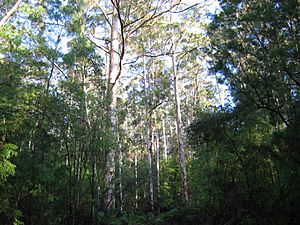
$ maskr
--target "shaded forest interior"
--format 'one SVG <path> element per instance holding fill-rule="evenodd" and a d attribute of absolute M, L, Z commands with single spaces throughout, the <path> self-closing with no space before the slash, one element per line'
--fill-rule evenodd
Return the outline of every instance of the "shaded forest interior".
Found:
<path fill-rule="evenodd" d="M 3 0 L 0 10 L 0 225 L 7 225 L 237 225 L 300 225 L 300 40 L 300 4 L 297 0 L 71 0 Z"/>

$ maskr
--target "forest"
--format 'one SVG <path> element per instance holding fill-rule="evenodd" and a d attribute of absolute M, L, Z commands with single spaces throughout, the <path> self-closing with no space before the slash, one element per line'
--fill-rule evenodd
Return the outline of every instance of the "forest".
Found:
<path fill-rule="evenodd" d="M 300 12 L 300 2 L 296 0 L 0 0 L 0 225 L 300 225 Z"/>

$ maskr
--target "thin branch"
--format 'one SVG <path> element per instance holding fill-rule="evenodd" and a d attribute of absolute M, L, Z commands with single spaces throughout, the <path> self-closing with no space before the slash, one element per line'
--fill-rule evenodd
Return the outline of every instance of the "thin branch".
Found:
<path fill-rule="evenodd" d="M 107 38 L 96 37 L 95 35 L 90 32 L 87 33 L 92 37 L 92 38 L 100 41 L 105 41 L 103 42 L 108 43 L 109 41 L 109 39 Z"/>
<path fill-rule="evenodd" d="M 195 4 L 194 4 L 183 9 L 178 11 L 170 11 L 171 13 L 175 13 L 175 14 L 184 12 L 199 5 L 202 3 L 197 3 Z"/>
<path fill-rule="evenodd" d="M 158 1 L 157 5 L 154 10 L 151 10 L 151 6 L 150 9 L 147 13 L 146 13 L 140 17 L 124 25 L 124 29 L 125 28 L 133 24 L 134 24 L 143 19 L 148 15 L 151 13 L 149 12 L 153 11 L 152 16 L 155 15 L 156 11 L 157 13 L 157 10 L 159 3 Z"/>
<path fill-rule="evenodd" d="M 126 65 L 134 63 L 138 61 L 141 57 L 155 58 L 172 55 L 171 50 L 170 48 L 169 51 L 157 54 L 142 54 L 134 58 L 134 60 L 124 63 L 124 65 Z M 185 53 L 180 57 L 179 61 L 180 60 L 183 58 L 189 53 L 199 48 L 197 47 L 199 46 L 195 47 L 189 50 L 185 51 L 178 51 L 176 52 L 175 50 L 174 54 L 180 54 Z"/>
<path fill-rule="evenodd" d="M 48 22 L 44 22 L 45 25 L 54 26 L 66 27 L 64 26 L 66 25 L 57 23 Z"/>
<path fill-rule="evenodd" d="M 47 57 L 47 56 L 43 51 L 39 50 L 37 51 L 44 56 L 46 60 L 47 59 L 52 65 L 52 62 L 56 69 L 57 68 L 66 78 L 67 76 L 64 72 L 54 61 Z M 37 47 L 39 44 L 32 36 L 29 32 L 26 32 L 30 38 L 34 43 Z"/>
<path fill-rule="evenodd" d="M 195 47 L 187 51 L 183 51 L 182 53 L 185 53 L 178 59 L 177 68 L 178 69 L 182 59 L 188 54 L 192 52 L 193 52 L 193 51 L 198 49 L 198 46 Z"/>
<path fill-rule="evenodd" d="M 104 47 L 97 44 L 87 35 L 84 36 L 97 47 L 102 50 L 107 54 L 109 54 L 109 51 Z"/>
<path fill-rule="evenodd" d="M 55 49 L 55 56 L 54 55 L 52 59 L 52 60 L 50 73 L 48 77 L 47 76 L 47 80 L 46 84 L 47 82 L 46 89 L 47 93 L 49 94 L 50 82 L 53 76 L 55 65 L 55 57 L 57 54 L 57 51 L 60 40 L 60 35 L 62 34 L 59 34 L 57 38 Z"/>
<path fill-rule="evenodd" d="M 0 83 L 0 86 L 7 86 L 11 88 L 13 87 L 11 83 L 8 81 Z"/>
<path fill-rule="evenodd" d="M 110 22 L 108 17 L 105 11 L 100 4 L 100 0 L 97 5 L 98 5 L 98 6 L 102 12 L 105 18 L 105 19 L 109 25 L 111 28 L 112 26 L 111 22 Z"/>
<path fill-rule="evenodd" d="M 299 81 L 293 76 L 297 76 L 295 77 L 299 76 L 299 73 L 292 73 L 289 71 L 288 70 L 286 67 L 284 70 L 288 75 L 291 80 L 299 87 L 300 87 L 300 81 Z"/>
<path fill-rule="evenodd" d="M 2 27 L 10 18 L 17 10 L 18 9 L 20 4 L 21 4 L 22 0 L 17 0 L 17 2 L 15 4 L 7 13 L 1 20 L 0 23 L 0 27 Z"/>
<path fill-rule="evenodd" d="M 157 104 L 148 111 L 148 114 L 151 114 L 152 112 L 153 111 L 157 108 L 164 103 L 166 102 L 164 101 L 161 102 Z"/>
<path fill-rule="evenodd" d="M 145 25 L 147 23 L 159 17 L 168 12 L 170 12 L 170 11 L 181 3 L 181 0 L 179 0 L 179 1 L 166 10 L 163 11 L 157 14 L 156 15 L 157 8 L 154 12 L 149 18 L 143 21 L 136 27 L 130 32 L 129 32 L 128 36 L 129 36 Z M 145 14 L 144 18 L 146 16 Z"/>

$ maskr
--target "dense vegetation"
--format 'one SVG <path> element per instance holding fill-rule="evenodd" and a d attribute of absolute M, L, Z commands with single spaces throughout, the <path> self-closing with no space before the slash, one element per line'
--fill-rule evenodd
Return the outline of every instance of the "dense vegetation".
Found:
<path fill-rule="evenodd" d="M 192 5 L 192 1 L 152 0 L 113 0 L 109 1 L 79 0 L 50 0 L 36 1 L 6 0 L 0 10 L 0 225 L 115 224 L 176 224 L 219 225 L 240 224 L 293 225 L 300 224 L 300 92 L 300 6 L 298 0 L 219 0 L 215 11 L 210 0 Z"/>

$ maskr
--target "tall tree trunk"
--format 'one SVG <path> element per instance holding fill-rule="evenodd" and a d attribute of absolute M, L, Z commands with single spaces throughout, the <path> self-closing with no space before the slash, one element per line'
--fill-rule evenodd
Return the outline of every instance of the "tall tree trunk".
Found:
<path fill-rule="evenodd" d="M 155 145 L 156 161 L 157 177 L 157 194 L 159 200 L 160 190 L 160 155 L 159 142 L 159 138 L 158 133 L 155 129 L 154 135 L 155 135 L 154 139 L 155 137 Z"/>
<path fill-rule="evenodd" d="M 135 180 L 135 208 L 138 208 L 138 153 L 136 148 L 135 147 L 134 154 L 134 164 Z"/>
<path fill-rule="evenodd" d="M 150 138 L 150 123 L 148 120 L 146 127 L 146 140 L 147 144 L 148 162 L 148 171 L 149 181 L 148 179 L 149 185 L 149 189 L 150 201 L 150 205 L 151 209 L 154 209 L 154 198 L 153 183 L 152 166 L 152 144 Z"/>
<path fill-rule="evenodd" d="M 91 194 L 91 199 L 92 197 L 91 206 L 91 216 L 94 223 L 95 221 L 96 216 L 95 213 L 98 209 L 97 205 L 98 207 L 97 201 L 99 198 L 99 193 L 98 195 L 99 190 L 98 181 L 97 161 L 97 157 L 95 152 L 93 152 L 92 161 L 92 177 Z"/>
<path fill-rule="evenodd" d="M 163 119 L 162 122 L 163 136 L 164 150 L 164 158 L 166 161 L 167 157 L 167 141 L 166 134 L 165 123 L 165 119 Z"/>
<path fill-rule="evenodd" d="M 123 153 L 121 144 L 120 140 L 119 129 L 119 123 L 117 126 L 118 129 L 117 134 L 117 139 L 119 151 L 118 160 L 118 167 L 119 185 L 119 197 L 120 211 L 123 211 L 124 198 L 123 187 Z M 125 130 L 128 130 L 125 122 Z"/>
<path fill-rule="evenodd" d="M 108 121 L 110 137 L 116 139 L 116 109 L 117 99 L 116 95 L 117 89 L 117 84 L 118 78 L 121 72 L 120 63 L 121 59 L 119 55 L 119 35 L 120 23 L 116 6 L 116 1 L 113 7 L 113 11 L 111 25 L 111 39 L 109 57 L 109 64 L 108 89 L 107 93 L 108 99 Z M 106 156 L 105 173 L 104 180 L 106 191 L 105 202 L 105 206 L 110 209 L 115 207 L 115 198 L 114 194 L 115 186 L 114 182 L 115 172 L 115 157 L 117 144 L 112 141 L 110 142 L 114 143 L 110 145 Z"/>
<path fill-rule="evenodd" d="M 120 205 L 120 211 L 123 211 L 124 198 L 122 197 L 124 196 L 123 189 L 123 182 L 122 175 L 123 159 L 123 153 L 120 147 L 119 158 L 119 189 Z"/>
<path fill-rule="evenodd" d="M 76 202 L 75 206 L 76 208 L 76 212 L 79 208 L 80 204 L 80 190 L 81 182 L 82 164 L 82 152 L 84 148 L 83 147 L 81 142 L 80 144 L 79 142 L 77 150 L 78 149 L 76 156 L 76 163 L 75 161 L 76 169 L 76 187 L 75 202 Z"/>
<path fill-rule="evenodd" d="M 187 175 L 185 159 L 185 153 L 183 137 L 183 132 L 181 115 L 180 98 L 178 81 L 178 77 L 176 65 L 176 58 L 175 51 L 173 51 L 172 58 L 172 62 L 174 81 L 175 102 L 176 110 L 176 122 L 178 146 L 178 152 L 181 170 L 182 184 L 183 193 L 184 197 L 185 200 L 188 201 L 188 190 Z M 174 47 L 174 43 L 173 41 L 173 45 Z"/>
<path fill-rule="evenodd" d="M 150 132 L 151 126 L 150 119 L 148 113 L 149 109 L 149 97 L 150 99 L 149 92 L 149 76 L 147 73 L 146 67 L 146 63 L 145 56 L 143 58 L 143 64 L 144 84 L 144 88 L 146 97 L 145 100 L 145 107 L 146 127 L 146 142 L 147 146 L 148 166 L 148 177 L 149 187 L 150 205 L 151 209 L 154 209 L 154 197 L 153 184 L 152 165 L 152 148 L 153 146 L 150 137 Z"/>

